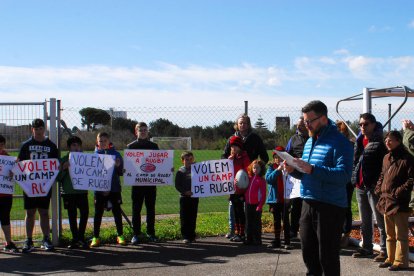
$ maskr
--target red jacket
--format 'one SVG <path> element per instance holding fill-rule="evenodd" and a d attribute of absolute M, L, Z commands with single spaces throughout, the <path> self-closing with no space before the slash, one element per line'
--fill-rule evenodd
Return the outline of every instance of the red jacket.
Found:
<path fill-rule="evenodd" d="M 258 204 L 259 209 L 261 210 L 263 205 L 264 205 L 266 198 L 266 182 L 264 178 L 258 176 L 254 176 L 250 178 L 250 182 L 248 187 L 245 193 L 245 200 L 247 204 Z"/>
<path fill-rule="evenodd" d="M 238 171 L 242 169 L 246 171 L 247 174 L 248 165 L 249 167 L 250 163 L 250 160 L 248 156 L 246 151 L 242 151 L 241 153 L 237 155 L 233 158 L 234 176 L 236 175 Z M 245 190 L 239 189 L 235 184 L 235 194 L 243 194 Z"/>

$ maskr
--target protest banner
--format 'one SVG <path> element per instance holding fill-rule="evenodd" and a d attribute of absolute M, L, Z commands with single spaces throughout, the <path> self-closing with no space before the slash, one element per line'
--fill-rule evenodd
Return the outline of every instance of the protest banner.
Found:
<path fill-rule="evenodd" d="M 10 156 L 0 155 L 0 194 L 13 194 L 14 192 L 14 183 L 12 177 L 10 177 L 10 174 L 11 170 L 15 164 L 16 160 L 16 157 L 12 156 Z"/>
<path fill-rule="evenodd" d="M 47 195 L 55 180 L 58 174 L 59 170 L 59 163 L 58 159 L 46 159 L 26 160 L 18 162 L 12 169 L 14 175 L 14 179 L 22 188 L 28 197 L 41 197 Z"/>
<path fill-rule="evenodd" d="M 174 150 L 132 150 L 126 149 L 124 152 L 124 167 L 125 171 L 124 176 L 124 184 L 130 186 L 158 186 L 173 185 L 173 164 Z"/>
<path fill-rule="evenodd" d="M 109 155 L 90 153 L 74 152 L 70 152 L 69 157 L 69 171 L 72 183 L 74 189 L 81 190 L 104 191 L 111 191 L 111 185 L 112 177 L 115 165 L 115 155 Z"/>
<path fill-rule="evenodd" d="M 283 178 L 285 186 L 285 199 L 288 199 L 300 197 L 300 190 L 301 180 L 299 179 L 297 179 L 288 174 L 284 174 Z"/>
<path fill-rule="evenodd" d="M 220 160 L 213 160 L 196 163 L 192 164 L 191 168 L 192 184 L 192 197 L 204 197 L 225 195 L 229 194 L 233 194 L 235 190 L 234 183 L 234 176 L 233 161 L 228 159 L 224 159 Z"/>

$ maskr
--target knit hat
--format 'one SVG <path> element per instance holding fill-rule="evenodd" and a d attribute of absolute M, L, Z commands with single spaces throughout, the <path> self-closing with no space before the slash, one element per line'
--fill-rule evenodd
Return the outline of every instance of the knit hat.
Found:
<path fill-rule="evenodd" d="M 237 146 L 242 149 L 243 147 L 243 141 L 240 137 L 236 136 L 232 136 L 230 139 L 230 146 L 234 145 Z"/>
<path fill-rule="evenodd" d="M 276 155 L 276 151 L 283 152 L 285 152 L 286 151 L 284 147 L 282 146 L 276 146 L 276 147 L 273 152 L 273 156 Z"/>

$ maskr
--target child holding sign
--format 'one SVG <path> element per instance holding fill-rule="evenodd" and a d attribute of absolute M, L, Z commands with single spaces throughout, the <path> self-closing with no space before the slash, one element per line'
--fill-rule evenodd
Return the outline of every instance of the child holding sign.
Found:
<path fill-rule="evenodd" d="M 97 135 L 97 145 L 95 149 L 95 153 L 113 155 L 116 157 L 115 164 L 115 168 L 112 176 L 111 189 L 109 192 L 105 192 L 95 191 L 95 205 L 94 228 L 94 235 L 90 247 L 98 247 L 100 244 L 99 233 L 100 235 L 100 228 L 103 214 L 105 207 L 107 210 L 112 209 L 113 214 L 117 230 L 117 243 L 121 245 L 127 245 L 123 233 L 123 229 L 121 208 L 122 200 L 121 193 L 120 176 L 123 175 L 123 161 L 119 152 L 115 150 L 114 146 L 110 141 L 110 137 L 108 133 L 102 132 Z"/>
<path fill-rule="evenodd" d="M 260 160 L 255 160 L 248 166 L 248 171 L 250 183 L 245 194 L 246 208 L 246 240 L 243 244 L 250 245 L 250 244 L 257 245 L 262 245 L 262 240 L 261 236 L 262 228 L 261 218 L 262 212 L 262 208 L 265 202 L 266 194 L 266 182 L 263 177 L 265 173 L 265 163 Z"/>
<path fill-rule="evenodd" d="M 11 239 L 10 216 L 12 205 L 13 195 L 9 194 L 0 194 L 0 222 L 4 235 L 6 241 L 5 246 L 3 250 L 11 252 L 18 252 L 17 248 Z M 6 156 L 10 155 L 5 151 L 5 146 L 6 140 L 4 136 L 0 135 L 0 155 Z"/>
<path fill-rule="evenodd" d="M 284 185 L 282 169 L 282 164 L 283 160 L 275 153 L 273 153 L 273 163 L 270 163 L 265 177 L 267 182 L 269 191 L 268 196 L 266 201 L 269 205 L 270 212 L 274 213 L 273 214 L 274 222 L 274 230 L 275 238 L 268 247 L 278 248 L 281 246 L 281 242 L 280 238 L 281 232 L 281 223 L 283 219 L 284 244 L 284 249 L 292 249 L 292 246 L 290 244 L 290 225 L 289 220 L 290 204 L 288 200 L 285 200 L 284 195 L 285 195 L 284 190 L 285 189 Z M 274 150 L 281 151 L 285 151 L 285 148 L 281 146 L 277 146 Z"/>
<path fill-rule="evenodd" d="M 194 162 L 194 157 L 192 152 L 188 151 L 184 151 L 181 155 L 181 160 L 184 166 L 180 167 L 180 168 L 177 172 L 175 180 L 175 186 L 177 190 L 181 193 L 180 202 L 180 214 L 181 232 L 183 239 L 183 243 L 190 243 L 195 241 L 196 233 L 195 233 L 198 208 L 199 198 L 193 198 L 191 190 L 191 166 Z"/>
<path fill-rule="evenodd" d="M 69 223 L 72 236 L 71 244 L 67 247 L 70 249 L 76 248 L 79 246 L 85 248 L 89 247 L 85 241 L 85 231 L 89 214 L 88 195 L 88 190 L 78 190 L 74 189 L 69 172 L 69 153 L 61 159 L 61 170 L 56 178 L 61 184 L 62 192 L 62 196 L 64 207 L 68 212 Z M 67 139 L 67 145 L 69 152 L 82 152 L 82 141 L 79 137 L 73 136 Z M 79 209 L 80 214 L 79 229 L 77 223 L 77 209 Z"/>
<path fill-rule="evenodd" d="M 234 206 L 235 222 L 235 236 L 230 239 L 230 241 L 237 242 L 241 242 L 246 238 L 244 237 L 245 231 L 245 223 L 244 200 L 244 195 L 245 189 L 241 189 L 237 186 L 237 182 L 235 180 L 235 193 L 230 195 L 230 200 Z M 236 136 L 232 136 L 230 139 L 230 144 L 231 150 L 230 155 L 228 159 L 233 160 L 234 172 L 235 176 L 239 170 L 243 170 L 247 171 L 250 161 L 246 151 L 243 150 L 243 141 L 240 137 Z"/>

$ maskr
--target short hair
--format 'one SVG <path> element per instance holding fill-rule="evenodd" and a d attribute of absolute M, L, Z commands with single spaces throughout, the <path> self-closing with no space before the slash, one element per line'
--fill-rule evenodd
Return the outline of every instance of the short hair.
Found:
<path fill-rule="evenodd" d="M 45 123 L 42 119 L 38 118 L 37 118 L 33 120 L 32 123 L 32 128 L 34 128 L 45 127 Z"/>
<path fill-rule="evenodd" d="M 106 132 L 99 132 L 97 135 L 98 138 L 100 138 L 104 137 L 108 139 L 110 139 L 110 135 Z"/>
<path fill-rule="evenodd" d="M 376 119 L 374 115 L 370 113 L 364 113 L 360 115 L 360 120 L 362 117 L 362 119 L 370 121 L 372 123 L 376 123 Z"/>
<path fill-rule="evenodd" d="M 256 159 L 248 166 L 247 170 L 249 175 L 252 176 L 253 176 L 253 168 L 256 164 L 260 166 L 260 171 L 259 176 L 264 176 L 266 172 L 266 167 L 265 163 L 261 160 L 260 159 Z"/>
<path fill-rule="evenodd" d="M 302 113 L 307 113 L 313 111 L 316 115 L 320 116 L 322 115 L 327 116 L 328 112 L 327 107 L 324 103 L 318 100 L 314 100 L 305 105 L 302 109 Z"/>
<path fill-rule="evenodd" d="M 246 114 L 244 113 L 242 114 L 241 114 L 237 117 L 235 121 L 234 128 L 237 131 L 239 131 L 238 124 L 239 119 L 242 119 L 247 121 L 248 126 L 249 130 L 252 128 L 250 117 Z"/>
<path fill-rule="evenodd" d="M 183 151 L 181 155 L 181 160 L 184 160 L 184 158 L 189 157 L 194 157 L 193 153 L 190 151 Z"/>
<path fill-rule="evenodd" d="M 68 138 L 67 142 L 67 146 L 69 149 L 71 145 L 76 143 L 80 145 L 82 145 L 82 140 L 78 137 L 76 136 L 72 136 Z"/>
<path fill-rule="evenodd" d="M 395 139 L 399 142 L 402 142 L 403 138 L 403 137 L 399 131 L 394 130 L 389 132 L 388 132 L 385 137 L 385 139 L 389 137 L 393 137 Z"/>
<path fill-rule="evenodd" d="M 135 129 L 138 129 L 140 127 L 148 127 L 148 125 L 144 122 L 138 122 L 135 127 Z"/>
<path fill-rule="evenodd" d="M 6 143 L 6 140 L 4 136 L 2 135 L 0 135 L 0 143 Z"/>

